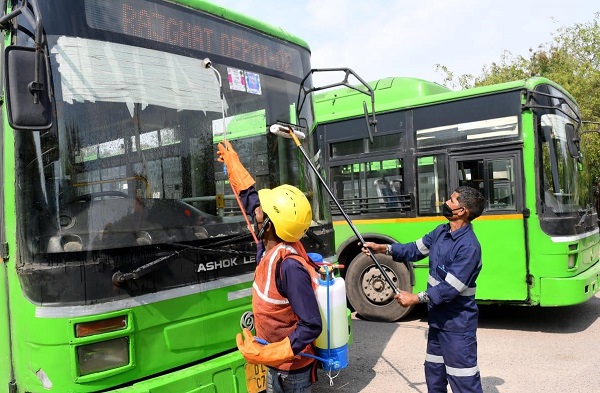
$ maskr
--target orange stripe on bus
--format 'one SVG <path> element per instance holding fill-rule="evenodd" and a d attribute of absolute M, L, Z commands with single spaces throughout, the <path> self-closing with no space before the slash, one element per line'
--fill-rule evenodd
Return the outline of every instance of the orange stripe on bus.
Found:
<path fill-rule="evenodd" d="M 418 218 L 400 218 L 378 219 L 371 219 L 351 220 L 355 224 L 366 224 L 389 223 L 403 223 L 422 222 L 443 221 L 447 221 L 440 217 L 420 217 Z M 501 215 L 487 215 L 478 217 L 476 221 L 491 220 L 508 220 L 523 219 L 523 214 L 503 214 Z M 340 220 L 336 221 L 333 221 L 333 225 L 343 225 L 348 223 L 344 220 Z"/>

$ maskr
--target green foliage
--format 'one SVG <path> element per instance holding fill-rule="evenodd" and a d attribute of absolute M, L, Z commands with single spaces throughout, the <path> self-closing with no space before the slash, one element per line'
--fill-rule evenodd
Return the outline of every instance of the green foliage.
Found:
<path fill-rule="evenodd" d="M 551 41 L 541 44 L 535 49 L 530 49 L 528 57 L 513 55 L 508 49 L 502 53 L 499 61 L 484 66 L 480 77 L 468 74 L 457 76 L 443 65 L 436 65 L 436 70 L 444 75 L 444 85 L 452 89 L 482 86 L 528 78 L 532 76 L 546 77 L 564 87 L 575 99 L 579 105 L 582 119 L 589 122 L 600 122 L 600 13 L 599 11 L 590 22 L 560 28 L 553 36 Z M 600 132 L 586 132 L 581 135 L 581 146 L 591 170 L 591 179 L 600 180 Z M 582 131 L 600 130 L 597 123 L 584 123 Z"/>

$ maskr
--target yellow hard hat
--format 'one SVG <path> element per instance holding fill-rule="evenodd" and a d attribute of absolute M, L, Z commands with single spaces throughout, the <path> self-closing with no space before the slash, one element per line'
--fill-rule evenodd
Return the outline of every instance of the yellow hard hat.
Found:
<path fill-rule="evenodd" d="M 287 242 L 295 242 L 302 238 L 308 229 L 312 219 L 312 213 L 310 204 L 304 193 L 294 186 L 285 184 L 272 189 L 263 189 L 258 191 L 260 202 L 262 209 L 273 223 L 275 227 L 276 236 Z"/>

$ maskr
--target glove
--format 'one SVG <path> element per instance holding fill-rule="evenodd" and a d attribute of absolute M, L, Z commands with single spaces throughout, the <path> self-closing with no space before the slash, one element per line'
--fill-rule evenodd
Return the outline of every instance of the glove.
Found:
<path fill-rule="evenodd" d="M 225 163 L 230 183 L 238 193 L 251 187 L 256 182 L 241 163 L 237 154 L 233 148 L 230 142 L 225 140 L 224 143 L 218 143 L 218 161 Z"/>
<path fill-rule="evenodd" d="M 265 345 L 262 345 L 257 342 L 250 331 L 244 327 L 243 332 L 245 339 L 242 339 L 242 336 L 239 332 L 236 337 L 237 346 L 241 353 L 248 363 L 257 364 L 261 364 L 272 367 L 277 367 L 286 361 L 291 360 L 294 356 L 291 346 L 290 341 L 288 337 L 281 341 Z"/>

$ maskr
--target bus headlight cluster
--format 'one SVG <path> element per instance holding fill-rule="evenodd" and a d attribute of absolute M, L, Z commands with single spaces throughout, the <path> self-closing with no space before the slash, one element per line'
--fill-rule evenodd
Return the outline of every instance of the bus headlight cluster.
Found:
<path fill-rule="evenodd" d="M 72 320 L 74 337 L 72 341 L 76 366 L 74 370 L 77 380 L 93 380 L 124 371 L 134 366 L 132 358 L 132 337 L 133 327 L 131 323 L 131 316 L 128 312 L 126 315 L 104 315 L 104 319 L 92 319 L 95 317 L 86 317 L 76 320 Z"/>
<path fill-rule="evenodd" d="M 77 359 L 79 366 L 79 375 L 86 375 L 119 367 L 129 364 L 129 341 L 126 336 L 121 338 L 105 341 L 84 345 L 77 347 Z"/>
<path fill-rule="evenodd" d="M 571 269 L 575 268 L 577 264 L 578 254 L 578 244 L 571 244 L 569 245 L 568 258 L 568 268 Z"/>
<path fill-rule="evenodd" d="M 577 254 L 569 254 L 568 257 L 568 268 L 570 269 L 575 268 L 577 261 Z"/>

